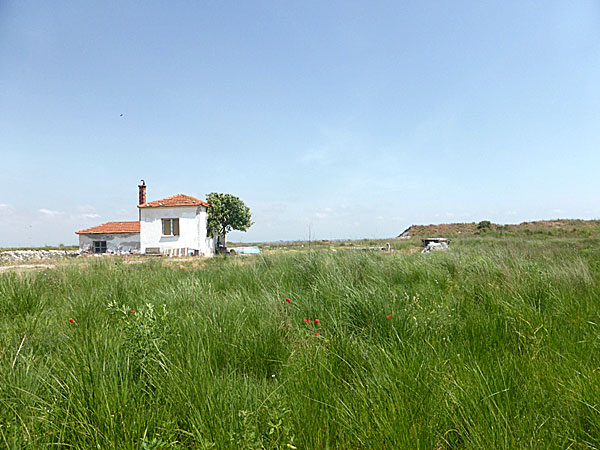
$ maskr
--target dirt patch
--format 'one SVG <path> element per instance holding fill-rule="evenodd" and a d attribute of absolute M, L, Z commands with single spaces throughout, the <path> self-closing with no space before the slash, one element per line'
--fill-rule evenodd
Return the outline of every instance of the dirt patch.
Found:
<path fill-rule="evenodd" d="M 0 272 L 8 271 L 11 270 L 16 271 L 38 269 L 36 270 L 56 268 L 56 264 L 20 264 L 18 265 L 14 265 L 0 266 Z"/>

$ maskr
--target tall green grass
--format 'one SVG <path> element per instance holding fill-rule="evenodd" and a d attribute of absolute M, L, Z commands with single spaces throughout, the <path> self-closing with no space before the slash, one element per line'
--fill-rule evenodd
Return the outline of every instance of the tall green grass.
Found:
<path fill-rule="evenodd" d="M 88 266 L 73 264 L 30 274 L 0 274 L 0 443 L 7 448 L 98 448 L 102 449 L 211 448 L 387 449 L 408 448 L 597 448 L 600 441 L 600 249 L 596 240 L 522 240 L 469 239 L 455 242 L 449 252 L 413 255 L 318 251 L 251 258 L 214 258 L 198 269 L 169 267 L 156 260 L 127 266 L 118 259 L 95 260 Z"/>

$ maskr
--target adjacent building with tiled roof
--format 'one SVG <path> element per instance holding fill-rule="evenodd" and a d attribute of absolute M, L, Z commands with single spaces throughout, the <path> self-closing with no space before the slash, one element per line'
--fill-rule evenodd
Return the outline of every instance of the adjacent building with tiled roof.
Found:
<path fill-rule="evenodd" d="M 95 253 L 118 252 L 139 252 L 140 248 L 140 221 L 126 221 L 124 222 L 109 222 L 93 227 L 81 230 L 76 232 L 79 236 L 79 245 L 81 250 Z"/>
<path fill-rule="evenodd" d="M 118 253 L 125 252 L 179 255 L 196 255 L 211 256 L 215 254 L 216 236 L 209 236 L 207 230 L 208 210 L 210 206 L 207 202 L 191 196 L 180 194 L 150 202 L 146 202 L 146 186 L 143 180 L 139 187 L 139 196 L 138 201 L 139 221 L 108 222 L 97 226 L 78 231 L 80 246 L 81 250 L 96 253 L 114 252 Z"/>

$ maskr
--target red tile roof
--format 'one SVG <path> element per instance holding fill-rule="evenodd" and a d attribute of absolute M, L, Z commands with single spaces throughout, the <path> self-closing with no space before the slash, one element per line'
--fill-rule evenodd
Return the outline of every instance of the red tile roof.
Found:
<path fill-rule="evenodd" d="M 173 196 L 162 199 L 144 203 L 145 204 L 138 205 L 138 208 L 164 207 L 187 206 L 200 206 L 209 207 L 210 205 L 206 202 L 202 200 L 186 195 L 182 194 L 178 194 Z"/>
<path fill-rule="evenodd" d="M 108 222 L 97 226 L 82 230 L 76 232 L 76 234 L 105 234 L 128 233 L 140 233 L 140 221 L 126 221 L 124 222 Z"/>

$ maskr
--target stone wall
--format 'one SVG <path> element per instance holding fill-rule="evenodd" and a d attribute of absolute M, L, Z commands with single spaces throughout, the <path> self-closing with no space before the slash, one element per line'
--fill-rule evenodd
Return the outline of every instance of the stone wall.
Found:
<path fill-rule="evenodd" d="M 16 250 L 12 251 L 4 251 L 0 252 L 0 262 L 27 261 L 41 259 L 52 259 L 70 257 L 76 257 L 80 255 L 80 251 L 66 250 Z"/>

